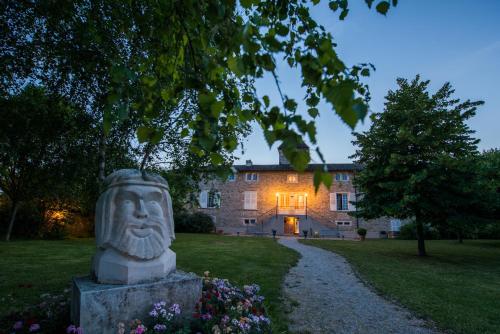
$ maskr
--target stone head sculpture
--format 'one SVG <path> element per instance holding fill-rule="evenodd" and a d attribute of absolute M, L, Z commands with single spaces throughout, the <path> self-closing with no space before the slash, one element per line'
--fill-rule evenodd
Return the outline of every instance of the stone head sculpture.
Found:
<path fill-rule="evenodd" d="M 175 254 L 168 248 L 175 237 L 172 207 L 167 181 L 157 175 L 145 173 L 137 170 L 126 169 L 117 171 L 108 176 L 104 182 L 105 189 L 97 201 L 95 221 L 96 242 L 98 249 L 93 261 L 93 273 L 99 283 L 130 284 L 154 280 L 165 276 L 175 269 Z"/>

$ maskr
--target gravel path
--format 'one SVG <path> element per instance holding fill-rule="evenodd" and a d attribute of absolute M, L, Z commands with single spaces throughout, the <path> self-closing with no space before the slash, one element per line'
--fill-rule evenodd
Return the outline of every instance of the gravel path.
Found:
<path fill-rule="evenodd" d="M 386 300 L 372 291 L 357 278 L 344 258 L 334 253 L 314 247 L 301 244 L 294 238 L 280 238 L 279 242 L 284 245 L 299 252 L 302 256 L 297 266 L 291 269 L 285 279 L 284 292 L 291 306 L 291 312 L 289 316 L 289 328 L 294 333 L 402 333 L 406 334 L 417 333 L 439 333 L 433 329 L 427 327 L 425 322 L 412 316 L 410 312 Z"/>

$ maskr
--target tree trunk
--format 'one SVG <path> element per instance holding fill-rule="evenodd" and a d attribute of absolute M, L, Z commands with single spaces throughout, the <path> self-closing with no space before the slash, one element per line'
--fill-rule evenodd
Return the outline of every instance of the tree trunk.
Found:
<path fill-rule="evenodd" d="M 145 152 L 140 166 L 140 170 L 143 171 L 145 167 L 153 146 L 151 143 L 147 143 L 145 148 Z"/>
<path fill-rule="evenodd" d="M 459 243 L 463 243 L 463 235 L 461 231 L 458 231 L 457 234 Z"/>
<path fill-rule="evenodd" d="M 424 228 L 423 223 L 420 219 L 416 219 L 416 227 L 418 246 L 418 255 L 421 256 L 426 256 L 425 244 L 424 237 Z"/>
<path fill-rule="evenodd" d="M 14 222 L 16 217 L 19 206 L 19 202 L 17 201 L 12 203 L 13 205 L 9 223 L 5 241 L 10 241 L 10 239 Z"/>
<path fill-rule="evenodd" d="M 105 174 L 105 135 L 103 130 L 103 132 L 99 142 L 98 163 L 98 179 L 101 184 L 104 180 L 106 175 Z"/>

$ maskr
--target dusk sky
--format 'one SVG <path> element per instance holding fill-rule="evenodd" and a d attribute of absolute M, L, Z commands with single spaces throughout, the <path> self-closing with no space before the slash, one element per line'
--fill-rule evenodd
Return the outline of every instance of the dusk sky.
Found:
<path fill-rule="evenodd" d="M 476 132 L 475 136 L 480 139 L 479 150 L 500 147 L 500 0 L 401 0 L 397 7 L 391 9 L 386 17 L 368 9 L 363 1 L 350 1 L 350 11 L 345 21 L 338 21 L 338 14 L 329 11 L 326 0 L 312 10 L 313 16 L 330 31 L 338 44 L 337 51 L 348 67 L 363 62 L 370 62 L 376 66 L 376 70 L 366 81 L 369 85 L 371 93 L 370 109 L 377 112 L 383 111 L 384 97 L 389 89 L 396 89 L 396 77 L 412 78 L 419 73 L 423 79 L 431 80 L 431 93 L 449 81 L 456 90 L 455 97 L 465 100 L 483 100 L 486 104 L 479 108 L 476 115 L 468 124 Z M 325 102 L 320 105 L 321 117 L 317 119 L 318 141 L 327 163 L 350 162 L 349 156 L 354 153 L 351 131 Z M 277 143 L 270 150 L 258 126 L 254 126 L 253 131 L 244 144 L 244 154 L 239 150 L 240 164 L 249 158 L 256 164 L 277 164 Z M 291 69 L 284 63 L 279 64 L 279 77 L 285 94 L 299 102 L 299 111 L 304 114 L 307 109 L 303 100 L 305 92 L 300 86 L 300 73 Z M 257 83 L 259 95 L 269 94 L 274 104 L 281 105 L 274 80 L 265 77 Z M 359 124 L 355 130 L 360 132 L 369 128 L 368 117 L 363 124 Z M 319 157 L 312 155 L 313 161 L 319 162 Z"/>

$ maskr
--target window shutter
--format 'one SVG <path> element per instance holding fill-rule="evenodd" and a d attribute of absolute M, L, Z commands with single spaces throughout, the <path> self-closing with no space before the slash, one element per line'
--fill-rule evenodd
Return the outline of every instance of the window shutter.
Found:
<path fill-rule="evenodd" d="M 204 190 L 200 192 L 199 199 L 199 204 L 200 208 L 207 208 L 208 196 L 208 191 Z"/>
<path fill-rule="evenodd" d="M 354 204 L 356 201 L 356 194 L 354 193 L 349 193 L 348 197 L 349 202 L 348 205 L 349 211 L 355 211 L 356 209 L 356 205 Z M 352 202 L 354 203 L 351 203 Z"/>
<path fill-rule="evenodd" d="M 330 193 L 330 211 L 337 211 L 336 197 L 336 193 Z"/>
<path fill-rule="evenodd" d="M 249 201 L 250 203 L 250 197 L 249 192 L 244 192 L 244 209 L 249 209 L 250 206 Z"/>
<path fill-rule="evenodd" d="M 215 208 L 220 208 L 221 206 L 221 193 L 219 192 L 217 192 L 213 195 L 215 195 Z"/>
<path fill-rule="evenodd" d="M 244 209 L 249 210 L 256 210 L 257 208 L 257 192 L 253 191 L 248 191 L 244 192 Z"/>

